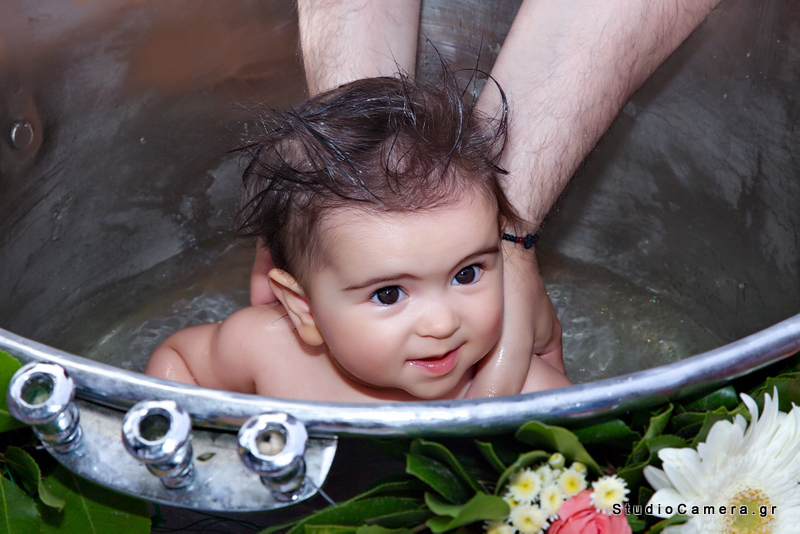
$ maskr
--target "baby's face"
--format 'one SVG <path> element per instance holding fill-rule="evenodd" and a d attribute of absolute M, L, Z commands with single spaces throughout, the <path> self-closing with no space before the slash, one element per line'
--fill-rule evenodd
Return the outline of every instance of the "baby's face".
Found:
<path fill-rule="evenodd" d="M 490 351 L 499 338 L 503 316 L 503 286 L 500 238 L 496 208 L 480 194 L 474 194 L 457 203 L 427 212 L 372 214 L 357 210 L 346 210 L 332 214 L 322 225 L 320 236 L 327 241 L 326 265 L 307 279 L 312 316 L 332 355 L 344 371 L 356 379 L 373 386 L 402 389 L 418 397 L 429 399 L 442 397 L 457 387 L 467 371 Z"/>

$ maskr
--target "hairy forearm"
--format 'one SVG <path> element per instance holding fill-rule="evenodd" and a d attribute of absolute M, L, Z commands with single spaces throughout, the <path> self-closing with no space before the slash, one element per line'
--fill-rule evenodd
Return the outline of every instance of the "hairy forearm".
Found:
<path fill-rule="evenodd" d="M 391 76 L 401 69 L 413 75 L 415 66 L 420 8 L 420 0 L 298 0 L 298 11 L 301 47 L 309 92 L 312 96 L 318 93 L 360 78 L 379 76 Z"/>
<path fill-rule="evenodd" d="M 630 96 L 712 10 L 719 0 L 639 0 L 626 2 L 602 0 L 525 0 L 522 5 L 492 71 L 492 75 L 506 93 L 510 105 L 509 143 L 504 154 L 503 166 L 511 172 L 505 189 L 518 210 L 534 227 L 538 226 L 580 164 Z M 489 83 L 477 106 L 492 115 L 499 107 L 499 94 Z"/>

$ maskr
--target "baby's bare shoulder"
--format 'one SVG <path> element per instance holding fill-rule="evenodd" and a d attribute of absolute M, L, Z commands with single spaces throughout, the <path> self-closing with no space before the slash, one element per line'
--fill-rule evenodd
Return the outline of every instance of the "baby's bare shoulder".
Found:
<path fill-rule="evenodd" d="M 244 308 L 234 313 L 221 323 L 211 346 L 211 356 L 220 378 L 226 385 L 226 389 L 249 393 L 257 393 L 258 374 L 274 371 L 276 366 L 281 364 L 279 356 L 295 343 L 292 326 L 282 306 L 266 305 Z"/>
<path fill-rule="evenodd" d="M 292 335 L 293 327 L 284 308 L 279 304 L 271 304 L 246 307 L 235 312 L 222 322 L 220 330 L 220 336 L 230 336 L 237 338 L 246 337 L 250 335 L 259 337 L 264 335 L 271 336 Z"/>

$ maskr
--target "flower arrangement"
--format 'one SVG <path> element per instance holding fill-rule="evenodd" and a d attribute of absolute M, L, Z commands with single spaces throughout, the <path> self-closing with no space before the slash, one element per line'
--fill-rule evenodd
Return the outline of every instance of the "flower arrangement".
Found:
<path fill-rule="evenodd" d="M 565 457 L 558 452 L 551 455 L 549 459 L 535 468 L 522 468 L 512 475 L 503 498 L 509 506 L 510 514 L 504 522 L 486 522 L 486 534 L 533 534 L 547 532 L 577 533 L 586 531 L 591 524 L 596 532 L 612 532 L 622 534 L 630 534 L 631 530 L 624 513 L 622 506 L 627 500 L 628 489 L 625 481 L 613 475 L 604 475 L 592 484 L 592 489 L 588 489 L 587 475 L 588 471 L 585 465 L 577 461 L 566 467 Z"/>
<path fill-rule="evenodd" d="M 363 494 L 262 532 L 358 534 L 412 534 L 418 532 L 485 532 L 489 534 L 629 534 L 795 533 L 800 525 L 800 408 L 800 353 L 789 360 L 751 374 L 706 395 L 636 411 L 566 429 L 531 420 L 512 435 L 497 435 L 478 440 L 450 439 L 437 442 L 418 439 L 401 446 L 406 468 L 400 478 L 379 484 Z M 39 530 L 77 532 L 96 521 L 125 524 L 127 531 L 146 532 L 158 517 L 147 519 L 145 504 L 94 486 L 57 467 L 45 470 L 29 431 L 12 430 L 20 425 L 8 417 L 0 400 L 0 430 L 3 434 L 0 517 L 13 533 Z M 6 383 L 19 364 L 0 351 L 0 384 Z M 382 444 L 390 451 L 398 451 L 398 441 Z"/>

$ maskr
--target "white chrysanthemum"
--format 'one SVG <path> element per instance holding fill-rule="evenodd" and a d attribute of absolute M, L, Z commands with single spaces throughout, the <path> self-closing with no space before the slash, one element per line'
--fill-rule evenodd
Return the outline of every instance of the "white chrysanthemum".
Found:
<path fill-rule="evenodd" d="M 504 496 L 503 495 L 503 500 L 507 503 L 510 509 L 512 510 L 521 505 L 522 504 L 519 500 L 515 499 L 513 495 L 512 495 L 508 490 Z"/>
<path fill-rule="evenodd" d="M 544 528 L 548 526 L 548 521 L 547 517 L 542 509 L 535 505 L 521 505 L 511 511 L 509 518 L 513 527 L 523 534 L 536 534 L 542 532 Z"/>
<path fill-rule="evenodd" d="M 551 455 L 548 460 L 549 466 L 554 469 L 560 469 L 564 468 L 565 464 L 565 459 L 564 455 L 559 452 L 556 452 Z"/>
<path fill-rule="evenodd" d="M 628 501 L 627 495 L 629 492 L 625 481 L 613 475 L 611 476 L 604 476 L 592 483 L 593 491 L 591 495 L 591 503 L 599 512 L 609 515 L 614 512 L 615 506 L 621 506 L 624 502 Z"/>
<path fill-rule="evenodd" d="M 745 533 L 756 534 L 797 532 L 800 520 L 800 410 L 794 406 L 788 415 L 778 411 L 778 394 L 774 390 L 774 399 L 765 394 L 763 415 L 759 418 L 757 404 L 747 394 L 741 396 L 751 415 L 750 425 L 738 414 L 733 421 L 718 421 L 711 428 L 705 442 L 698 445 L 697 449 L 662 449 L 659 453 L 663 469 L 645 467 L 644 475 L 656 492 L 647 504 L 653 504 L 653 514 L 664 518 L 680 512 L 691 517 L 680 529 L 684 533 Z M 730 513 L 732 505 L 737 513 Z M 721 506 L 727 507 L 722 514 Z"/>
<path fill-rule="evenodd" d="M 508 485 L 508 491 L 515 500 L 521 503 L 525 503 L 530 504 L 536 500 L 542 487 L 542 481 L 538 474 L 529 468 L 525 468 L 516 472 L 511 478 Z"/>
<path fill-rule="evenodd" d="M 486 530 L 486 534 L 515 534 L 516 529 L 509 524 L 504 522 L 487 522 L 485 525 Z"/>
<path fill-rule="evenodd" d="M 547 517 L 551 518 L 557 515 L 565 499 L 563 493 L 555 483 L 550 483 L 545 486 L 540 493 L 539 499 L 541 509 L 543 510 Z"/>
<path fill-rule="evenodd" d="M 587 484 L 585 474 L 570 468 L 563 471 L 557 478 L 557 484 L 567 499 L 573 497 L 582 491 L 587 488 Z"/>
<path fill-rule="evenodd" d="M 548 464 L 543 464 L 534 471 L 539 475 L 542 482 L 543 486 L 545 486 L 553 482 L 560 472 L 552 469 Z"/>
<path fill-rule="evenodd" d="M 570 467 L 572 469 L 576 471 L 577 472 L 582 473 L 585 477 L 588 472 L 587 468 L 583 463 L 579 462 L 573 462 Z"/>

